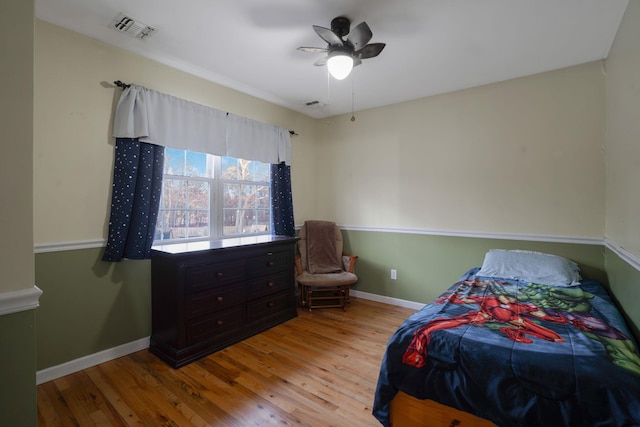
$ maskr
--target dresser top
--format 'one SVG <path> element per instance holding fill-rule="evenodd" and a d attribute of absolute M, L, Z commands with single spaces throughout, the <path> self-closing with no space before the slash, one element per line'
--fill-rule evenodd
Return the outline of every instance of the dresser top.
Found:
<path fill-rule="evenodd" d="M 194 242 L 176 243 L 160 245 L 154 245 L 151 251 L 161 252 L 167 254 L 181 254 L 220 249 L 239 248 L 249 246 L 259 245 L 282 242 L 294 242 L 298 240 L 297 237 L 266 235 L 261 235 L 257 236 L 251 236 L 225 239 Z"/>

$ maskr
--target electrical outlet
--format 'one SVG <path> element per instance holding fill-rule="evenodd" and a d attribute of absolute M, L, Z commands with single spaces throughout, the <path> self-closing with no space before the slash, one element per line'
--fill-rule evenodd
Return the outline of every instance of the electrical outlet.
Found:
<path fill-rule="evenodd" d="M 391 269 L 390 274 L 390 276 L 392 280 L 396 280 L 397 278 L 397 270 L 395 269 Z"/>

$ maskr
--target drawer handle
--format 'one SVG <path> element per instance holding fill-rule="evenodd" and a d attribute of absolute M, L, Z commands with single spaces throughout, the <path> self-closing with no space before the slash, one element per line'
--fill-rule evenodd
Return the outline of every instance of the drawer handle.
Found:
<path fill-rule="evenodd" d="M 223 298 L 224 299 L 222 296 L 218 296 L 216 299 L 217 302 L 219 303 L 223 302 Z"/>
<path fill-rule="evenodd" d="M 266 305 L 271 308 L 275 306 L 275 303 L 274 302 L 270 302 Z"/>
<path fill-rule="evenodd" d="M 276 264 L 275 263 L 274 261 L 269 261 L 268 263 L 267 261 L 267 266 L 272 267 Z"/>
<path fill-rule="evenodd" d="M 222 326 L 224 322 L 222 321 L 224 320 L 219 320 L 215 323 L 217 323 L 217 326 Z"/>
<path fill-rule="evenodd" d="M 224 274 L 225 273 L 219 272 L 218 271 L 215 275 L 216 278 L 222 278 Z"/>
<path fill-rule="evenodd" d="M 272 282 L 268 282 L 267 285 L 267 287 L 271 287 L 270 288 L 274 286 L 274 283 Z"/>

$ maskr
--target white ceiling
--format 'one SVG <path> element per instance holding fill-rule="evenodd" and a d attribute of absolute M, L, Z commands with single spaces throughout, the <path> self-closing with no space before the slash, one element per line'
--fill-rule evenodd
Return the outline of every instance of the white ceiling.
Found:
<path fill-rule="evenodd" d="M 36 0 L 36 17 L 141 55 L 173 67 L 316 118 L 352 112 L 352 99 L 356 111 L 523 76 L 606 58 L 629 0 L 239 0 Z M 313 30 L 312 24 L 330 28 L 330 20 L 337 16 L 347 16 L 355 25 L 365 20 L 374 33 L 371 42 L 383 42 L 388 45 L 378 57 L 367 59 L 344 81 L 328 80 L 326 67 L 317 67 L 312 64 L 324 55 L 297 51 L 298 46 L 327 47 Z M 158 30 L 152 37 L 142 40 L 117 32 L 109 26 L 121 12 Z M 307 107 L 309 101 L 319 101 L 322 107 Z"/>

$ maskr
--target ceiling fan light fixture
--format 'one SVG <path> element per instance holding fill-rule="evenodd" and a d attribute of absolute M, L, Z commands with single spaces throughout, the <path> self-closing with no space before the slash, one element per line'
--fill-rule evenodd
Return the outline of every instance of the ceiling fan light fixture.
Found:
<path fill-rule="evenodd" d="M 334 78 L 338 80 L 342 80 L 346 78 L 350 73 L 353 67 L 354 62 L 352 56 L 348 53 L 339 51 L 333 53 L 329 55 L 327 62 L 328 71 Z"/>

